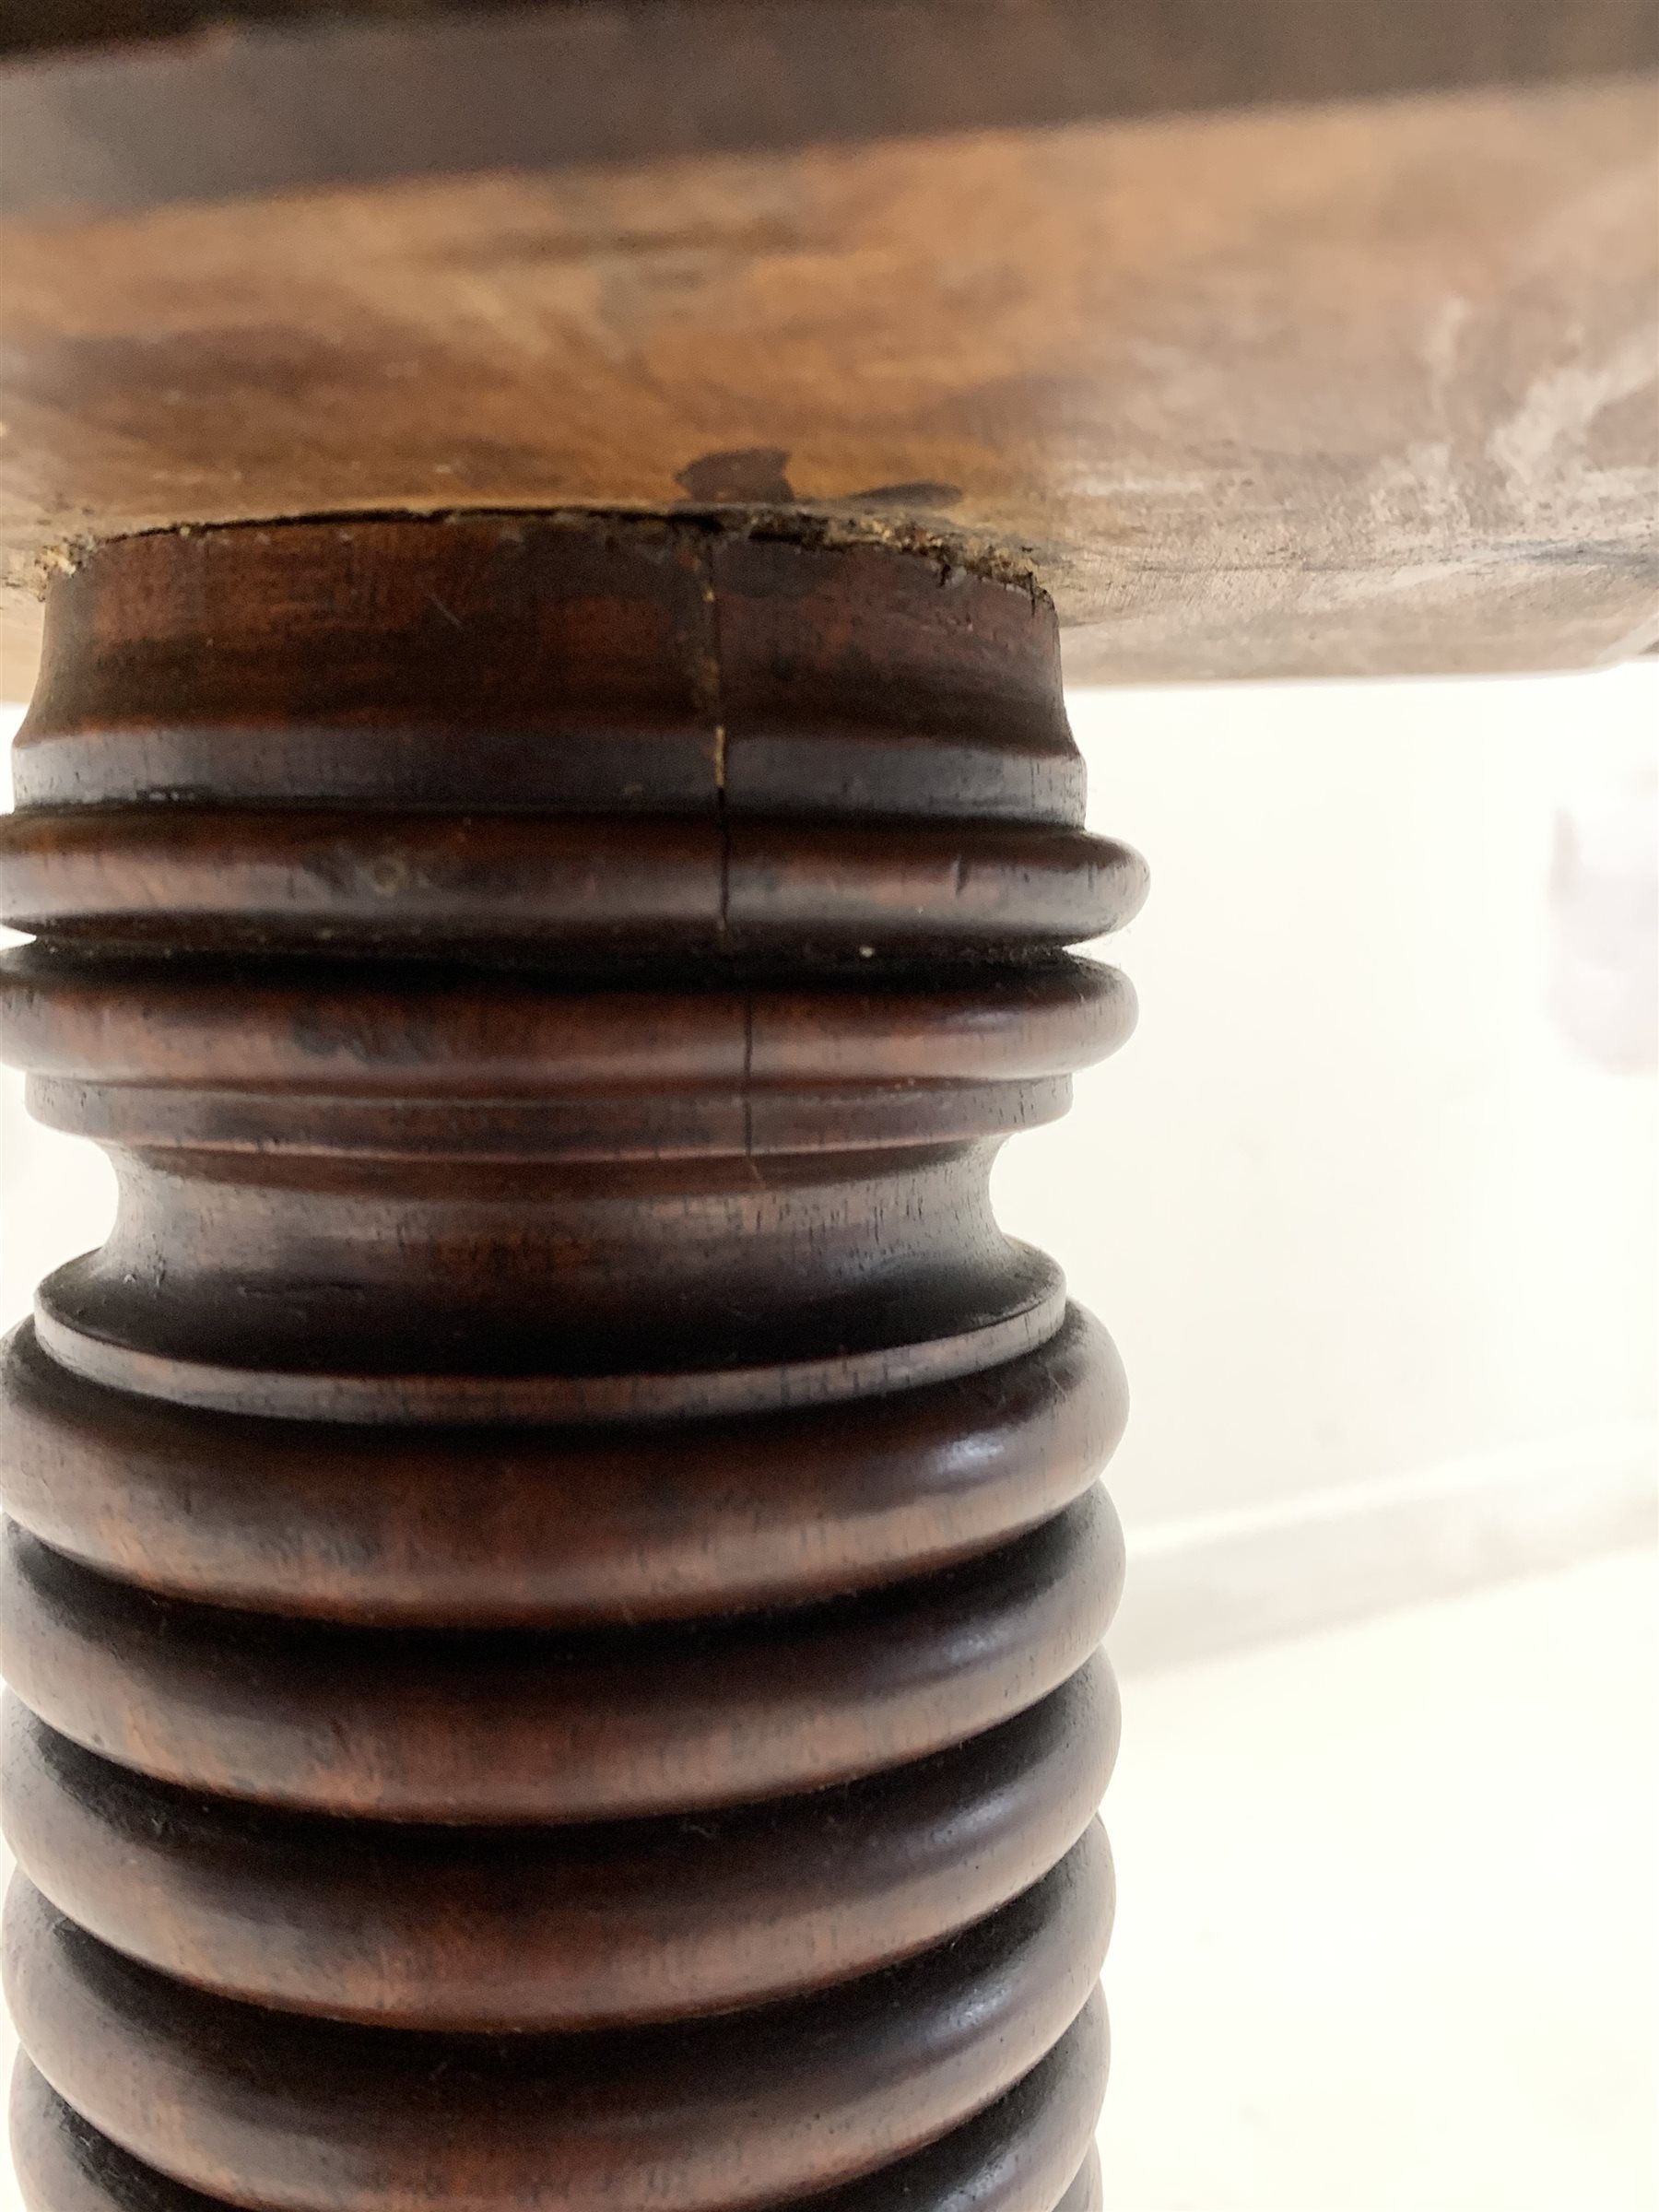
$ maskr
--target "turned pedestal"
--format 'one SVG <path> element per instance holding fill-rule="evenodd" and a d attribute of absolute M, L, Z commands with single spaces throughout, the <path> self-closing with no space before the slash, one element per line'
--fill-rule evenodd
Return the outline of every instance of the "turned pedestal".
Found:
<path fill-rule="evenodd" d="M 1096 1817 L 1117 1730 L 1101 1643 L 1122 1558 L 1100 1477 L 1125 1414 L 1117 1359 L 1052 1262 L 999 1232 L 986 1194 L 997 1146 L 1064 1111 L 1069 1078 L 1127 1032 L 1127 984 L 1073 951 L 1134 911 L 1140 863 L 1082 830 L 1082 774 L 1059 701 L 1057 621 L 1077 682 L 1471 672 L 1609 662 L 1653 640 L 1653 121 L 1659 15 L 1645 0 L 8 0 L 0 26 L 0 696 L 29 691 L 43 595 L 49 633 L 0 842 L 0 914 L 33 940 L 0 961 L 0 1041 L 47 1122 L 107 1147 L 121 1176 L 114 1235 L 50 1277 L 0 1362 L 0 1664 L 13 1687 L 0 1802 L 21 1869 L 3 1948 L 19 2031 L 16 2153 L 31 2212 L 1093 2212 L 1111 1869 Z"/>
<path fill-rule="evenodd" d="M 986 1185 L 1001 1141 L 1065 1110 L 1070 1075 L 1119 1043 L 1134 1018 L 1127 983 L 1065 948 L 1124 920 L 1145 888 L 1135 856 L 1086 832 L 1049 604 L 1029 586 L 823 527 L 512 515 L 165 533 L 109 544 L 57 586 L 0 864 L 5 917 L 34 940 L 4 959 L 3 1042 L 41 1117 L 111 1151 L 121 1197 L 109 1243 L 53 1274 L 6 1348 L 0 1656 L 7 1680 L 8 1989 L 26 2052 L 16 2088 L 17 2152 L 32 2212 L 425 2212 L 1051 2211 L 1095 2206 L 1112 1865 L 1095 1815 L 1115 1750 L 1116 1697 L 1099 1645 L 1118 1592 L 1122 1540 L 1098 1478 L 1125 1414 L 1119 1363 L 1050 1260 L 999 1232 Z"/>

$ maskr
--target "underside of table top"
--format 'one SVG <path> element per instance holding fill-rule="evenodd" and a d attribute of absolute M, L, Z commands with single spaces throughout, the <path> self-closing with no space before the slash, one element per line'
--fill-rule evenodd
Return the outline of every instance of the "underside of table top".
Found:
<path fill-rule="evenodd" d="M 237 26 L 181 5 L 12 9 L 0 71 L 0 422 L 6 695 L 28 690 L 41 582 L 101 538 L 164 527 L 314 514 L 504 509 L 781 510 L 1031 578 L 1056 599 L 1073 681 L 1586 665 L 1644 649 L 1659 629 L 1659 197 L 1654 187 L 1659 9 L 1621 0 L 1441 0 L 1385 9 L 1301 0 L 1076 5 L 1013 0 L 429 8 L 265 6 Z"/>

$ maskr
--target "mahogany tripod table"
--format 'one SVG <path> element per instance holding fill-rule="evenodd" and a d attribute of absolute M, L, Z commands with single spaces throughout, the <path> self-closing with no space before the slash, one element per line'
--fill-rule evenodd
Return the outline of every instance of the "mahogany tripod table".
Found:
<path fill-rule="evenodd" d="M 1146 890 L 1137 855 L 1089 831 L 1059 678 L 1099 680 L 1571 666 L 1643 649 L 1655 636 L 1655 10 L 1640 0 L 628 0 L 491 6 L 24 3 L 0 27 L 0 508 L 8 684 L 32 695 L 0 844 L 0 911 L 31 941 L 0 961 L 0 1041 L 41 1118 L 110 1149 L 121 1189 L 110 1241 L 51 1275 L 4 1350 L 0 1656 L 6 1676 L 6 1989 L 20 2036 L 14 2155 L 31 2212 L 1094 2212 L 1112 1873 L 1097 1812 L 1117 1744 L 1117 1694 L 1100 1648 L 1122 1580 L 1122 1535 L 1099 1480 L 1127 1412 L 1110 1338 L 990 1211 L 990 1165 L 1133 1026 L 1129 983 L 1076 948 L 1129 918 Z"/>

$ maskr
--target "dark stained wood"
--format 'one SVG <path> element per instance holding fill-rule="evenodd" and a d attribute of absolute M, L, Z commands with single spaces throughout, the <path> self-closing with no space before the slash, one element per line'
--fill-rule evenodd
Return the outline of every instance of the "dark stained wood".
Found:
<path fill-rule="evenodd" d="M 66 1913 L 116 1949 L 198 1986 L 288 2011 L 406 2027 L 473 2030 L 586 2029 L 714 2013 L 852 1978 L 899 1959 L 1006 1903 L 1053 1865 L 1085 1831 L 1106 1787 L 1117 1740 L 1116 1696 L 1103 1661 L 1094 1660 L 1043 1701 L 984 1738 L 837 1793 L 710 1818 L 520 1830 L 307 1819 L 159 1788 L 77 1748 L 14 1705 L 8 1719 L 5 1832 L 23 1871 Z"/>
<path fill-rule="evenodd" d="M 1076 680 L 1585 665 L 1651 643 L 1659 586 L 1659 238 L 1653 218 L 1659 13 L 1643 0 L 1113 0 L 674 2 L 372 21 L 335 18 L 11 63 L 0 70 L 1 558 L 10 582 L 7 692 L 29 687 L 36 591 L 100 538 L 145 530 L 330 512 L 699 508 L 782 513 L 1033 576 L 1057 601 Z"/>
<path fill-rule="evenodd" d="M 842 1407 L 831 1426 L 813 1415 L 697 1424 L 665 1452 L 658 1430 L 392 1429 L 241 1421 L 103 1391 L 69 1378 L 20 1327 L 0 1351 L 0 1405 L 5 1419 L 4 1505 L 13 1519 L 53 1548 L 139 1589 L 285 1616 L 433 1625 L 578 1627 L 693 1618 L 712 1606 L 754 1608 L 817 1600 L 954 1565 L 1042 1523 L 1084 1494 L 1120 1437 L 1127 1409 L 1123 1369 L 1103 1329 L 1077 1309 L 1035 1352 L 987 1372 Z"/>
<path fill-rule="evenodd" d="M 178 1785 L 278 1806 L 399 1819 L 494 1822 L 609 1819 L 763 1800 L 882 1771 L 996 1726 L 1047 1694 L 1086 1660 L 1107 1629 L 1122 1580 L 1122 1538 L 1110 1507 L 1097 1491 L 1034 1532 L 968 1568 L 825 1609 L 572 1641 L 534 1632 L 457 1635 L 284 1624 L 130 1594 L 11 1531 L 0 1564 L 0 1664 L 12 1687 L 56 1729 L 105 1756 Z"/>
<path fill-rule="evenodd" d="M 1028 2212 L 1032 2205 L 1056 2204 L 1056 2212 L 1101 2212 L 1100 2174 L 1094 2153 L 1084 2149 L 1093 2134 L 1107 2042 L 1104 2006 L 1097 1994 L 1051 2055 L 998 2103 L 961 2129 L 894 2168 L 815 2198 L 812 2212 Z M 88 2127 L 25 2061 L 19 2068 L 13 2101 L 13 2132 L 19 2169 L 31 2202 L 51 2206 L 53 2212 L 216 2212 L 209 2200 L 146 2169 Z M 1062 2197 L 1066 2175 L 1077 2175 Z"/>
<path fill-rule="evenodd" d="M 105 2134 L 147 2163 L 210 2196 L 327 2212 L 630 2212 L 642 2202 L 674 2212 L 730 2212 L 790 2202 L 896 2162 L 998 2100 L 1053 2047 L 1088 2002 L 1097 1983 L 1111 1921 L 1110 1865 L 1098 1825 L 1037 1886 L 962 1936 L 903 1966 L 790 2006 L 625 2036 L 449 2038 L 268 2016 L 188 1989 L 120 1959 L 54 1913 L 25 1882 L 17 1885 L 6 1909 L 7 1991 L 25 2044 L 43 2076 Z"/>
<path fill-rule="evenodd" d="M 1117 1357 L 1048 1262 L 1001 1235 L 986 1191 L 1000 1140 L 1064 1109 L 1068 1077 L 1128 1033 L 1133 994 L 1067 945 L 1132 914 L 1146 885 L 1135 855 L 1084 832 L 1049 606 L 1022 584 L 920 556 L 735 524 L 479 519 L 257 528 L 110 545 L 56 594 L 47 676 L 18 743 L 19 811 L 0 835 L 0 901 L 38 940 L 0 960 L 0 1045 L 32 1069 L 36 1109 L 111 1147 L 124 1191 L 111 1242 L 53 1276 L 4 1354 L 0 1654 L 12 1685 L 3 1806 L 21 1872 L 6 1937 L 8 1992 L 29 2058 L 18 2081 L 19 2163 L 32 2212 L 179 2212 L 233 2203 L 292 2212 L 729 2212 L 811 2202 L 822 2212 L 1076 2212 L 1099 2197 L 1088 2147 L 1106 2060 L 1096 1983 L 1112 1915 L 1111 1862 L 1093 1815 L 1116 1750 L 1117 1698 L 1097 1647 L 1117 1598 L 1123 1540 L 1097 1477 L 1125 1417 Z M 500 764 L 496 789 L 468 791 L 474 752 Z M 688 855 L 684 906 L 657 864 Z"/>
<path fill-rule="evenodd" d="M 422 886 L 428 927 L 441 925 L 458 950 L 544 937 L 578 958 L 584 948 L 711 944 L 724 932 L 756 951 L 818 937 L 922 952 L 946 936 L 981 947 L 1065 941 L 1094 924 L 1108 873 L 1126 867 L 1126 857 L 1077 833 L 990 826 L 967 841 L 958 829 L 861 827 L 813 830 L 744 822 L 725 839 L 714 823 L 615 824 L 606 820 L 456 822 L 422 816 L 300 815 L 179 823 L 135 815 L 113 830 L 65 812 L 33 814 L 7 825 L 4 867 L 18 927 L 132 944 L 182 931 L 230 950 L 307 939 L 321 918 L 340 948 L 391 946 L 420 927 L 390 893 L 409 881 Z"/>
<path fill-rule="evenodd" d="M 1069 947 L 1132 915 L 1145 888 L 1136 856 L 1083 830 L 1081 771 L 1060 709 L 1058 607 L 1074 677 L 1233 676 L 1574 665 L 1641 649 L 1653 635 L 1659 274 L 1651 165 L 1659 17 L 1643 0 L 672 0 L 467 8 L 25 0 L 0 26 L 0 691 L 32 685 L 35 594 L 52 586 L 46 658 L 0 843 L 0 909 L 38 940 L 0 964 L 0 1034 L 43 1118 L 112 1149 L 123 1204 L 108 1245 L 55 1273 L 6 1352 L 0 1645 L 14 1685 L 3 1804 L 22 1871 L 6 1920 L 18 2163 L 29 2212 L 1097 2212 L 1111 1863 L 1092 1813 L 1116 1749 L 1116 1694 L 1095 1648 L 1116 1599 L 1122 1540 L 1096 1478 L 1124 1424 L 1122 1371 L 1052 1263 L 1001 1236 L 987 1194 L 997 1145 L 1065 1109 L 1070 1077 L 1128 1034 L 1134 994 Z"/>
<path fill-rule="evenodd" d="M 139 540 L 62 582 L 40 700 L 17 744 L 17 798 L 27 808 L 211 797 L 216 814 L 239 800 L 396 814 L 409 807 L 597 818 L 767 817 L 827 831 L 876 818 L 913 831 L 934 817 L 1022 829 L 1082 826 L 1082 771 L 1058 695 L 1058 647 L 1049 612 L 1029 589 L 1010 589 L 942 556 L 909 561 L 805 524 L 457 515 L 429 530 L 375 519 Z M 451 926 L 434 887 L 413 886 L 433 928 Z M 490 853 L 478 865 L 511 889 L 511 853 Z M 203 653 L 203 607 L 213 610 L 212 653 Z M 838 558 L 810 559 L 814 539 Z"/>

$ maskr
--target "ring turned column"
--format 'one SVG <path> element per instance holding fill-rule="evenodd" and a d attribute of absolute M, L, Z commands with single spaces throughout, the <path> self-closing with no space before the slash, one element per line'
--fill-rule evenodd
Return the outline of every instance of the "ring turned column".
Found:
<path fill-rule="evenodd" d="M 1053 611 L 1030 589 L 925 553 L 686 520 L 478 517 L 242 527 L 111 543 L 53 589 L 45 676 L 17 747 L 18 813 L 3 825 L 0 905 L 33 943 L 5 957 L 1 1036 L 41 1117 L 111 1150 L 121 1198 L 110 1241 L 52 1275 L 5 1353 L 0 1657 L 10 1684 L 5 1823 L 21 1869 L 7 1910 L 6 1985 L 23 2042 L 13 2122 L 26 2202 L 40 2212 L 715 2212 L 802 2205 L 825 2212 L 1083 2212 L 1095 2206 L 1111 1866 L 1095 1813 L 1115 1749 L 1116 1696 L 1098 1647 L 1119 1587 L 1121 1536 L 1098 1479 L 1125 1412 L 1117 1359 L 1051 1262 L 998 1231 L 986 1184 L 1001 1140 L 1065 1110 L 1069 1077 L 1127 1033 L 1128 985 L 1065 949 L 1124 921 L 1143 895 L 1140 862 L 1082 829 L 1082 769 L 1064 720 Z"/>

